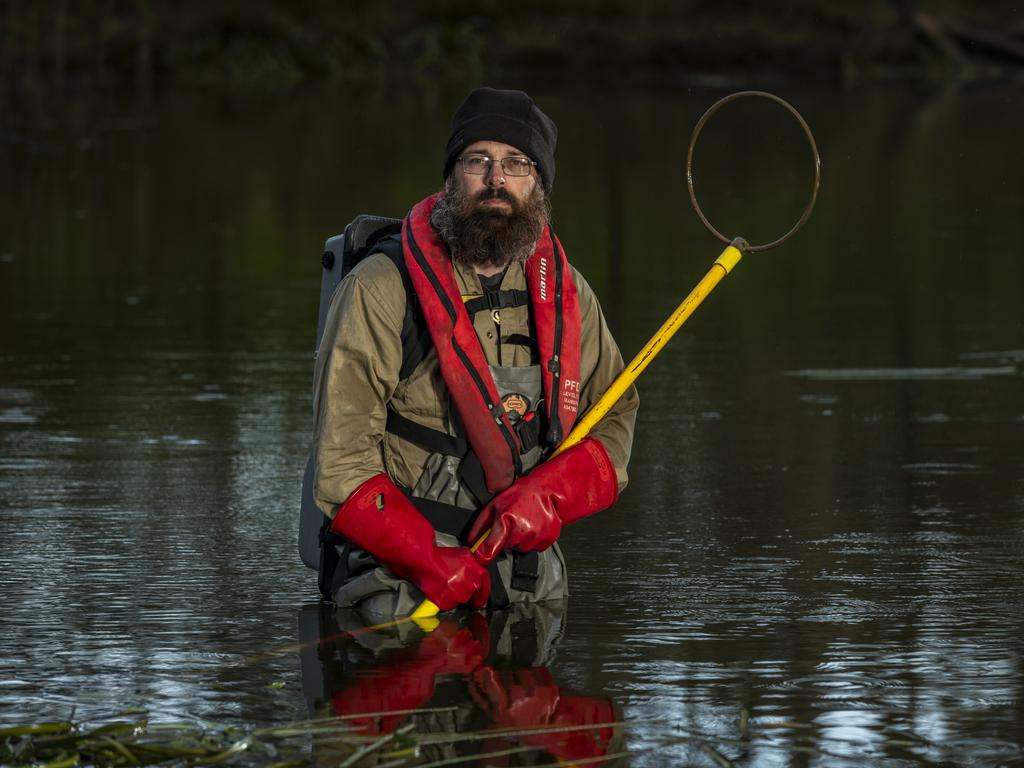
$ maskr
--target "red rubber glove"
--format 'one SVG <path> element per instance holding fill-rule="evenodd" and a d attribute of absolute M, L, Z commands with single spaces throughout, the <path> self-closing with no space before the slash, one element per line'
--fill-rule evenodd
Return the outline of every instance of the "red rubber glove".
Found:
<path fill-rule="evenodd" d="M 490 580 L 487 572 L 465 547 L 445 547 L 435 545 L 435 530 L 385 473 L 380 473 L 361 484 L 339 508 L 329 527 L 330 531 L 337 534 L 376 557 L 398 577 L 412 581 L 442 612 L 467 602 L 474 608 L 484 608 L 490 592 Z"/>
<path fill-rule="evenodd" d="M 586 438 L 578 444 L 543 463 L 496 496 L 480 513 L 471 529 L 468 540 L 474 544 L 489 527 L 490 534 L 474 554 L 481 563 L 490 563 L 503 549 L 514 549 L 522 552 L 547 549 L 559 537 L 562 526 L 612 506 L 618 498 L 618 483 L 614 466 L 603 445 L 595 438 Z"/>

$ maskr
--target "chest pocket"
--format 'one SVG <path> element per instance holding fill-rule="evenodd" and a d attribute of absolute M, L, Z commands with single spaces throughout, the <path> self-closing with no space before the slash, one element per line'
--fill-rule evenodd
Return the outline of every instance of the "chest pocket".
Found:
<path fill-rule="evenodd" d="M 522 446 L 522 460 L 524 472 L 533 468 L 539 461 L 541 453 L 540 440 L 542 415 L 545 411 L 540 407 L 543 402 L 541 372 L 539 364 L 523 367 L 510 367 L 490 366 L 490 371 L 501 398 L 502 403 Z"/>

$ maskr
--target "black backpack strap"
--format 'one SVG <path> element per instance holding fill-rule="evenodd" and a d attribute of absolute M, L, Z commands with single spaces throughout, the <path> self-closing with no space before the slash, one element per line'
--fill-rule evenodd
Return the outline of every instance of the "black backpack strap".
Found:
<path fill-rule="evenodd" d="M 495 495 L 487 489 L 486 481 L 481 462 L 474 451 L 468 450 L 459 467 L 459 481 L 473 496 L 481 507 L 487 504 Z"/>
<path fill-rule="evenodd" d="M 476 510 L 470 510 L 434 500 L 414 496 L 406 489 L 402 489 L 416 508 L 431 524 L 435 530 L 456 537 L 459 541 L 464 543 L 477 514 Z"/>
<path fill-rule="evenodd" d="M 496 560 L 491 562 L 487 566 L 490 578 L 490 594 L 488 600 L 488 607 L 492 610 L 505 610 L 511 607 L 511 603 L 508 594 L 501 577 Z"/>
<path fill-rule="evenodd" d="M 319 535 L 320 545 L 320 559 L 318 571 L 318 587 L 324 600 L 332 601 L 338 588 L 348 579 L 347 559 L 350 546 L 344 538 L 330 531 L 329 527 L 331 520 L 325 516 Z"/>
<path fill-rule="evenodd" d="M 464 457 L 468 450 L 468 444 L 466 440 L 448 434 L 425 426 L 398 413 L 389 404 L 387 408 L 387 417 L 386 430 L 390 433 L 415 444 L 432 453 L 440 453 L 447 456 Z"/>
<path fill-rule="evenodd" d="M 353 267 L 369 255 L 379 250 L 378 243 L 393 236 L 398 236 L 400 241 L 402 220 L 375 216 L 361 215 L 354 220 L 346 227 L 342 254 L 341 277 L 347 275 Z"/>
<path fill-rule="evenodd" d="M 403 351 L 403 357 L 399 377 L 402 381 L 410 376 L 432 347 L 432 340 L 422 316 L 404 257 L 400 232 L 389 234 L 375 241 L 372 247 L 372 252 L 381 253 L 388 257 L 398 270 L 401 276 L 406 298 L 406 308 L 401 335 Z"/>
<path fill-rule="evenodd" d="M 388 405 L 386 430 L 391 434 L 411 442 L 430 452 L 460 458 L 459 480 L 482 507 L 494 496 L 488 492 L 481 463 L 466 440 L 423 425 L 398 413 Z"/>

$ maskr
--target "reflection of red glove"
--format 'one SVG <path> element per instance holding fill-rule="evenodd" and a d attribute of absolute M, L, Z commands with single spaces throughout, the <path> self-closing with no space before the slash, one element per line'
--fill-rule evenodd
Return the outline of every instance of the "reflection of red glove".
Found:
<path fill-rule="evenodd" d="M 488 712 L 496 724 L 503 727 L 525 728 L 548 724 L 558 704 L 559 688 L 549 670 L 545 668 L 528 668 L 497 669 L 492 666 L 484 666 L 475 671 L 472 677 L 474 687 L 473 694 L 481 708 Z"/>
<path fill-rule="evenodd" d="M 436 546 L 434 529 L 385 473 L 381 473 L 371 478 L 358 487 L 340 507 L 330 525 L 330 531 L 336 533 L 375 556 L 398 577 L 411 580 L 444 612 L 465 601 L 475 608 L 484 607 L 490 592 L 489 574 L 472 556 L 467 548 Z"/>
<path fill-rule="evenodd" d="M 471 676 L 474 683 L 473 694 L 481 708 L 489 713 L 496 725 L 509 728 L 524 729 L 547 726 L 556 727 L 591 725 L 596 727 L 517 736 L 522 742 L 535 746 L 562 760 L 574 760 L 607 754 L 610 742 L 614 735 L 615 709 L 609 699 L 563 695 L 547 668 L 496 669 L 492 667 L 481 667 Z"/>
<path fill-rule="evenodd" d="M 613 505 L 618 498 L 618 485 L 614 466 L 603 445 L 595 438 L 588 438 L 541 465 L 496 496 L 479 514 L 467 539 L 473 544 L 490 527 L 490 534 L 475 553 L 480 562 L 489 563 L 504 549 L 523 551 L 544 550 L 557 540 L 563 524 L 567 524 Z"/>
<path fill-rule="evenodd" d="M 392 732 L 409 714 L 408 710 L 416 710 L 433 696 L 436 674 L 469 674 L 481 665 L 489 649 L 489 631 L 482 616 L 476 614 L 471 618 L 483 620 L 483 626 L 478 622 L 465 627 L 450 619 L 443 620 L 434 631 L 413 647 L 401 649 L 390 655 L 379 667 L 361 671 L 357 680 L 348 688 L 331 693 L 335 715 L 345 715 L 398 711 L 400 714 L 352 718 L 353 724 L 371 733 L 380 734 Z"/>
<path fill-rule="evenodd" d="M 569 726 L 592 724 L 594 728 L 528 736 L 523 739 L 542 748 L 559 759 L 570 761 L 607 754 L 615 734 L 616 713 L 611 699 L 579 696 L 561 696 L 554 716 L 550 725 Z"/>

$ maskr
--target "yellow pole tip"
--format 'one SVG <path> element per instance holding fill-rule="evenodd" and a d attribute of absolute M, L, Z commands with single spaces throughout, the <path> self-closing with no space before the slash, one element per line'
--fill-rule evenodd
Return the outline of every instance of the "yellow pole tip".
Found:
<path fill-rule="evenodd" d="M 409 617 L 414 620 L 419 619 L 429 619 L 434 617 L 438 614 L 439 610 L 438 606 L 428 599 L 425 599 L 412 613 Z"/>
<path fill-rule="evenodd" d="M 723 268 L 728 275 L 743 256 L 742 251 L 734 245 L 730 243 L 725 249 L 718 258 L 715 263 Z"/>

